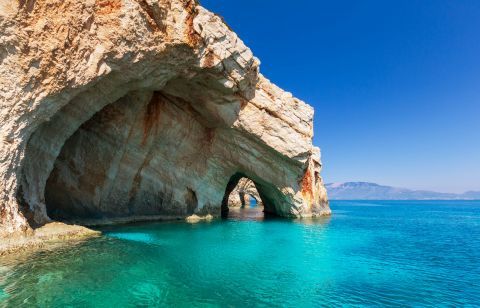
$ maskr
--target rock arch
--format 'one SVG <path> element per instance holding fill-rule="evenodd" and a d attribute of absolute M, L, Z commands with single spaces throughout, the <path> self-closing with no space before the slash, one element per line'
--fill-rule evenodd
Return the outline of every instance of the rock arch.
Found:
<path fill-rule="evenodd" d="M 25 6 L 15 3 L 0 12 L 0 34 L 5 44 L 0 53 L 0 138 L 0 234 L 7 234 L 43 224 L 72 197 L 75 205 L 82 204 L 71 213 L 93 213 L 99 217 L 168 214 L 184 216 L 191 213 L 220 215 L 222 200 L 230 175 L 240 170 L 251 177 L 264 194 L 261 198 L 275 205 L 277 213 L 284 216 L 306 217 L 329 214 L 328 202 L 320 175 L 321 164 L 318 148 L 312 147 L 313 109 L 272 84 L 258 72 L 258 61 L 222 20 L 193 1 L 161 0 L 153 4 L 134 0 L 85 2 L 56 0 Z M 85 179 L 94 175 L 97 184 L 90 187 Z M 95 163 L 104 169 L 102 175 L 95 173 Z M 114 155 L 108 156 L 102 147 L 112 150 Z"/>
<path fill-rule="evenodd" d="M 234 190 L 230 194 L 228 201 L 228 207 L 244 207 L 250 205 L 250 200 L 252 199 L 262 205 L 260 196 L 253 181 L 247 178 L 241 178 Z"/>
<path fill-rule="evenodd" d="M 223 217 L 227 217 L 231 203 L 232 195 L 237 194 L 243 189 L 245 193 L 256 195 L 261 201 L 264 207 L 264 213 L 281 216 L 294 216 L 294 214 L 289 211 L 290 207 L 286 212 L 281 207 L 282 202 L 278 200 L 280 199 L 282 194 L 274 185 L 269 184 L 263 180 L 258 180 L 259 182 L 256 182 L 243 173 L 238 172 L 231 176 L 225 189 L 225 193 L 222 201 L 221 212 Z M 260 182 L 264 183 L 263 186 Z M 241 186 L 247 186 L 242 188 Z"/>

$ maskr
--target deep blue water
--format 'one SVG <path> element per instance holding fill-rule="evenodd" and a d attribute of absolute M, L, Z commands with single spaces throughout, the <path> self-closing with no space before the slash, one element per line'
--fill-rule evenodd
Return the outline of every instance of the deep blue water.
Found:
<path fill-rule="evenodd" d="M 152 223 L 112 227 L 104 230 L 104 237 L 53 251 L 39 253 L 14 261 L 0 258 L 0 306 L 16 307 L 20 305 L 47 307 L 79 306 L 83 307 L 166 306 L 289 306 L 293 307 L 330 306 L 476 306 L 480 304 L 480 201 L 332 201 L 333 216 L 329 219 L 296 221 L 278 219 L 262 221 L 256 207 L 237 214 L 235 219 L 190 225 L 185 223 Z"/>

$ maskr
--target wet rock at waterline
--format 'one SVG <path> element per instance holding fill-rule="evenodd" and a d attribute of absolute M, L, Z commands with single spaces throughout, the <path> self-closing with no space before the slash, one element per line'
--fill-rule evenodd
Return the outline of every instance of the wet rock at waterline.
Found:
<path fill-rule="evenodd" d="M 242 176 L 253 180 L 266 211 L 289 217 L 308 217 L 330 214 L 328 203 L 320 172 L 321 167 L 319 150 L 312 146 L 313 124 L 313 108 L 272 84 L 258 72 L 259 61 L 221 19 L 192 1 L 139 1 L 133 0 L 55 1 L 3 1 L 0 5 L 0 139 L 0 231 L 3 235 L 39 226 L 51 220 L 90 219 L 159 215 L 187 217 L 193 215 L 219 217 L 230 193 Z"/>

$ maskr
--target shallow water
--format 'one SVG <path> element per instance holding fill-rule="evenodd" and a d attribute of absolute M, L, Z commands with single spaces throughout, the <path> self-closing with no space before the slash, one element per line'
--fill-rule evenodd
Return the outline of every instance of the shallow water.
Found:
<path fill-rule="evenodd" d="M 333 201 L 333 218 L 314 221 L 264 220 L 253 208 L 246 212 L 237 212 L 231 220 L 191 225 L 183 223 L 148 223 L 103 229 L 105 236 L 51 252 L 37 253 L 23 260 L 0 259 L 0 306 L 30 306 L 51 307 L 80 306 L 84 307 L 165 306 L 317 306 L 359 305 L 450 306 L 478 305 L 480 301 L 480 201 Z"/>

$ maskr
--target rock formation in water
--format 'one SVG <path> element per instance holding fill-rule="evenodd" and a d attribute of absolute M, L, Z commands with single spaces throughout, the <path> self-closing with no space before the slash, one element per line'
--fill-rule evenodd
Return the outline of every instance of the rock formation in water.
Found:
<path fill-rule="evenodd" d="M 263 205 L 261 203 L 261 199 L 253 181 L 247 178 L 241 178 L 238 183 L 234 190 L 230 194 L 228 201 L 228 207 L 241 207 L 250 206 L 250 197 L 256 200 L 258 205 Z"/>
<path fill-rule="evenodd" d="M 156 215 L 185 217 L 194 214 L 219 216 L 229 194 L 241 177 L 247 177 L 254 181 L 267 211 L 286 217 L 308 217 L 330 214 L 328 202 L 320 174 L 321 167 L 319 149 L 312 146 L 313 108 L 275 86 L 259 73 L 259 62 L 238 37 L 222 20 L 193 1 L 169 0 L 36 0 L 0 0 L 0 233 L 5 234 L 37 227 L 53 219 L 57 220 L 150 216 Z"/>

